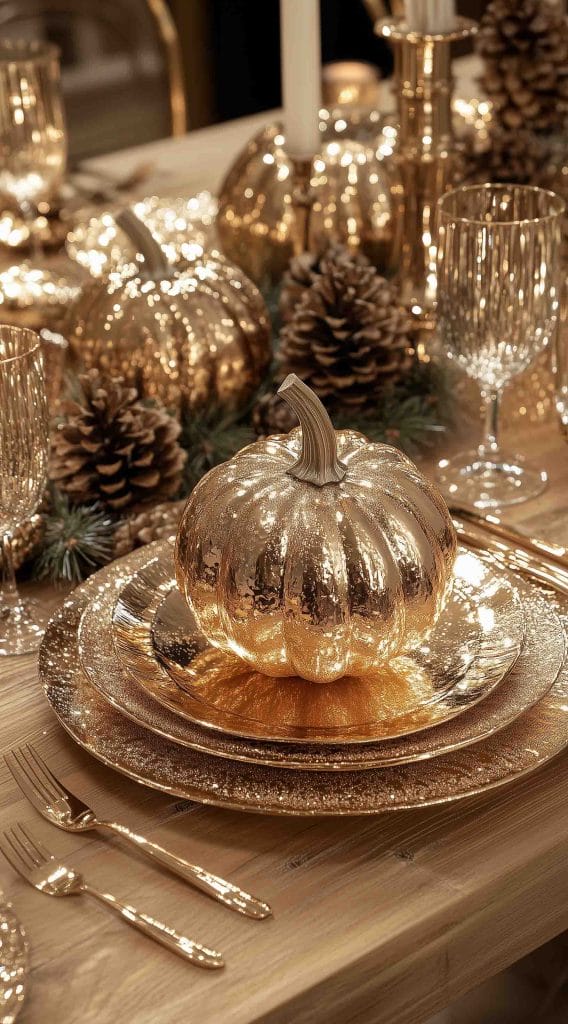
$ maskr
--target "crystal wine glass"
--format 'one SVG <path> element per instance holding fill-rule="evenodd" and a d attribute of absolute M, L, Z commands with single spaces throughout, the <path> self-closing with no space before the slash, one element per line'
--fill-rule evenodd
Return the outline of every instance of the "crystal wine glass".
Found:
<path fill-rule="evenodd" d="M 40 340 L 34 332 L 25 328 L 0 325 L 0 527 L 2 539 L 2 563 L 4 579 L 0 609 L 0 655 L 20 654 L 36 650 L 43 634 L 44 625 L 35 602 L 22 602 L 16 584 L 12 549 L 12 535 L 17 526 L 34 514 L 41 500 L 47 480 L 48 458 L 48 412 Z"/>
<path fill-rule="evenodd" d="M 60 83 L 58 48 L 50 43 L 0 40 L 0 191 L 13 197 L 24 214 L 52 196 L 61 184 L 65 172 L 66 158 L 66 137 Z"/>
<path fill-rule="evenodd" d="M 498 441 L 498 418 L 500 395 L 508 382 L 527 367 L 554 337 L 560 310 L 561 271 L 560 260 L 561 222 L 565 207 L 560 196 L 533 186 L 486 184 L 460 187 L 439 199 L 438 290 L 438 325 L 443 351 L 480 384 L 486 408 L 484 438 L 478 448 L 438 462 L 438 479 L 448 499 L 483 508 L 493 508 L 522 502 L 540 493 L 548 483 L 545 471 L 528 463 L 523 456 L 503 452 Z"/>

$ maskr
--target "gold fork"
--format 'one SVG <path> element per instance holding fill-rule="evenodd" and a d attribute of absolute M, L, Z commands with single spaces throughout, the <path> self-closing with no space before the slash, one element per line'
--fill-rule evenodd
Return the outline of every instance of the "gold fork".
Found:
<path fill-rule="evenodd" d="M 120 903 L 112 894 L 102 892 L 88 885 L 81 874 L 67 867 L 51 854 L 22 824 L 18 823 L 0 837 L 0 849 L 8 862 L 26 881 L 41 892 L 51 896 L 89 895 L 109 908 L 125 922 L 181 957 L 202 968 L 213 969 L 224 967 L 224 962 L 221 954 L 189 939 L 150 916 L 140 912 L 131 906 Z"/>
<path fill-rule="evenodd" d="M 29 744 L 13 750 L 5 756 L 5 762 L 21 790 L 43 817 L 61 829 L 71 832 L 82 832 L 94 829 L 106 829 L 116 834 L 133 845 L 151 860 L 170 870 L 186 882 L 220 902 L 229 908 L 257 920 L 264 919 L 271 915 L 271 908 L 265 903 L 231 883 L 199 866 L 194 865 L 118 823 L 99 819 L 93 810 L 59 781 L 36 750 Z"/>

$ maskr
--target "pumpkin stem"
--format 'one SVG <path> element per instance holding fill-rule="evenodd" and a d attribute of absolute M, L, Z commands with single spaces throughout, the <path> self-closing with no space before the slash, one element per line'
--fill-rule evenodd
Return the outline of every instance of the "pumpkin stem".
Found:
<path fill-rule="evenodd" d="M 143 257 L 144 265 L 141 272 L 144 277 L 151 279 L 169 279 L 172 275 L 172 267 L 165 254 L 160 244 L 146 225 L 130 207 L 119 210 L 114 216 L 115 223 L 121 228 L 135 247 L 138 254 Z"/>
<path fill-rule="evenodd" d="M 328 414 L 320 400 L 308 386 L 293 373 L 288 375 L 278 390 L 278 394 L 286 401 L 298 416 L 302 431 L 302 450 L 297 462 L 287 470 L 288 474 L 296 478 L 319 486 L 340 482 L 345 476 L 347 467 L 340 462 L 337 452 L 336 434 Z"/>

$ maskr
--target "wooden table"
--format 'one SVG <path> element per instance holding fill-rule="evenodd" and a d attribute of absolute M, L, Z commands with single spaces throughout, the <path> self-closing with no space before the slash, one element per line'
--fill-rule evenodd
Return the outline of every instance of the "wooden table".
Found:
<path fill-rule="evenodd" d="M 32 739 L 67 782 L 102 814 L 123 821 L 216 872 L 232 878 L 273 904 L 275 919 L 260 924 L 238 917 L 144 862 L 115 842 L 91 834 L 80 837 L 59 832 L 40 819 L 20 794 L 3 764 L 0 768 L 0 828 L 22 819 L 59 854 L 84 871 L 89 880 L 171 922 L 188 934 L 222 949 L 228 962 L 224 973 L 199 972 L 136 934 L 88 900 L 49 900 L 28 887 L 0 862 L 0 878 L 30 935 L 32 968 L 28 999 L 20 1019 L 27 1024 L 179 1024 L 182 1020 L 214 1024 L 405 1024 L 426 1020 L 434 1011 L 568 927 L 568 849 L 567 756 L 492 795 L 432 809 L 363 819 L 311 820 L 251 816 L 177 801 L 141 787 L 102 766 L 78 748 L 58 726 L 39 688 L 34 657 L 24 657 L 1 664 L 1 750 Z M 227 163 L 263 116 L 103 160 L 105 170 L 122 172 L 149 156 L 157 161 L 157 177 L 165 191 L 214 187 Z M 549 471 L 552 482 L 546 494 L 507 516 L 551 539 L 567 543 L 568 453 L 554 424 L 515 426 L 515 445 L 536 456 Z"/>

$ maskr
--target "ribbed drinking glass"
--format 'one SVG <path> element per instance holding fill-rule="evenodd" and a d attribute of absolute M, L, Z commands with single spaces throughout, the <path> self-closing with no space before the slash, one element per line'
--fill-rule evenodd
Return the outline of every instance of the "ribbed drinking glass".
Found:
<path fill-rule="evenodd" d="M 439 481 L 449 499 L 487 509 L 522 502 L 543 491 L 547 481 L 545 470 L 528 464 L 522 455 L 503 452 L 498 439 L 499 400 L 506 383 L 529 366 L 535 357 L 554 339 L 560 312 L 561 267 L 560 262 L 561 221 L 565 208 L 562 199 L 554 193 L 531 186 L 486 184 L 460 187 L 439 199 L 439 221 L 437 317 L 443 352 L 479 383 L 486 408 L 484 438 L 478 448 L 438 462 Z"/>
<path fill-rule="evenodd" d="M 0 325 L 0 532 L 2 543 L 3 586 L 0 607 L 0 655 L 21 654 L 37 649 L 44 631 L 45 620 L 36 602 L 22 602 L 16 585 L 12 549 L 12 537 L 16 528 L 34 514 L 42 498 L 47 480 L 48 460 L 48 412 L 40 341 L 35 332 L 24 328 Z"/>
<path fill-rule="evenodd" d="M 41 201 L 49 199 L 60 186 L 65 170 L 66 158 L 66 137 L 60 83 L 58 47 L 44 42 L 13 42 L 0 39 L 0 192 L 12 196 L 24 213 Z"/>

